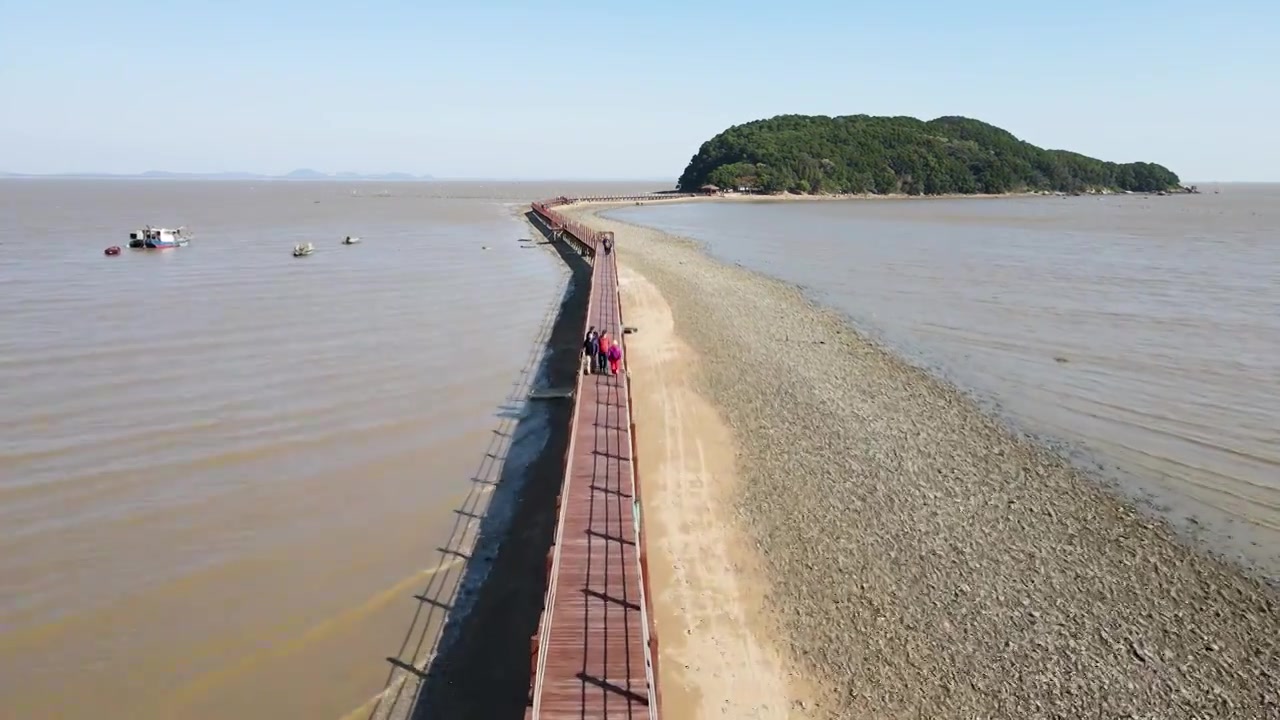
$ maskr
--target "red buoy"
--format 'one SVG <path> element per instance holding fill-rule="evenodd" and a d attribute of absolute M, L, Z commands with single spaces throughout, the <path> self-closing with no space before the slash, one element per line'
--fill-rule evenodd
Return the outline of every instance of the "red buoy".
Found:
<path fill-rule="evenodd" d="M 121 252 L 121 247 L 117 246 L 111 246 L 106 248 L 104 252 L 105 255 L 110 256 L 119 255 Z"/>

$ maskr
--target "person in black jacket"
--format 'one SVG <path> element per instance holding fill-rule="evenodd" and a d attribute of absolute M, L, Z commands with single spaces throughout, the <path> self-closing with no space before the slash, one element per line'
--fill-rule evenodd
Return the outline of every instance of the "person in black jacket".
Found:
<path fill-rule="evenodd" d="M 598 334 L 592 325 L 588 331 L 583 344 L 583 350 L 582 355 L 585 362 L 585 374 L 591 374 L 593 366 L 596 360 L 596 356 L 598 349 Z"/>

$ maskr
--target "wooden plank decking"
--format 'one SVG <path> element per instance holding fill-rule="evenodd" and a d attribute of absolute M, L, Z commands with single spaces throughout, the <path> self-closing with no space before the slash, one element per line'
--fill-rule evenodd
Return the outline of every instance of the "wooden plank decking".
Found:
<path fill-rule="evenodd" d="M 559 528 L 549 561 L 549 588 L 539 632 L 535 639 L 534 675 L 526 718 L 537 720 L 582 720 L 602 718 L 657 718 L 657 703 L 653 692 L 648 619 L 642 571 L 628 392 L 625 370 L 618 375 L 594 374 L 583 376 L 576 395 L 573 434 L 559 507 Z M 617 266 L 613 254 L 595 253 L 587 322 L 598 330 L 606 329 L 621 342 L 623 329 L 617 291 Z M 583 243 L 595 248 L 590 238 Z"/>

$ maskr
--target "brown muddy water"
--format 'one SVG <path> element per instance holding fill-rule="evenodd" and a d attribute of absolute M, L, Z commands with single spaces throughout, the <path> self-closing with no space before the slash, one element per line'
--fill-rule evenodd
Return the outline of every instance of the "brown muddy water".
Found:
<path fill-rule="evenodd" d="M 863 332 L 964 388 L 1016 427 L 1058 445 L 1066 454 L 1157 511 L 1207 547 L 1280 581 L 1280 185 L 1227 185 L 1193 196 L 1048 198 L 679 204 L 623 208 L 608 215 L 703 241 L 713 255 L 803 286 L 816 300 L 846 313 Z"/>
<path fill-rule="evenodd" d="M 337 183 L 0 180 L 0 616 L 0 718 L 339 718 L 379 693 L 417 605 L 411 598 L 440 573 L 461 573 L 457 560 L 440 560 L 478 467 L 495 473 L 487 452 L 522 464 L 541 448 L 545 431 L 495 443 L 495 429 L 524 409 L 542 337 L 559 303 L 567 271 L 555 254 L 519 243 L 529 232 L 513 215 L 513 204 L 562 192 L 632 192 L 635 187 L 481 183 Z M 190 226 L 195 236 L 189 247 L 104 257 L 103 247 L 126 243 L 128 231 L 145 224 Z M 292 258 L 292 244 L 310 241 L 318 248 L 312 257 Z M 339 245 L 348 233 L 364 237 L 362 246 Z"/>

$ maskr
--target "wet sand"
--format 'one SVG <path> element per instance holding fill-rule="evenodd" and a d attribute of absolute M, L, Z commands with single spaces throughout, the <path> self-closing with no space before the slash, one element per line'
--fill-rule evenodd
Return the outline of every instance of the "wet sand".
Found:
<path fill-rule="evenodd" d="M 656 287 L 628 265 L 620 267 L 619 287 L 627 323 L 641 330 L 627 337 L 627 369 L 633 382 L 637 453 L 643 464 L 643 509 L 647 524 L 652 603 L 661 655 L 659 680 L 664 718 L 786 718 L 812 698 L 794 663 L 780 653 L 761 607 L 765 576 L 754 553 L 743 551 L 746 538 L 730 509 L 738 486 L 734 440 L 725 420 L 694 383 L 707 358 L 676 334 L 672 310 Z"/>
<path fill-rule="evenodd" d="M 725 563 L 711 562 L 714 580 L 685 577 L 654 578 L 664 666 L 700 657 L 699 673 L 674 671 L 690 717 L 714 717 L 713 707 L 734 701 L 727 678 L 782 672 L 783 682 L 756 685 L 765 696 L 790 699 L 792 712 L 833 717 L 1023 718 L 1028 717 L 1275 717 L 1280 704 L 1280 608 L 1274 591 L 1231 566 L 1187 548 L 1167 529 L 1052 453 L 1011 433 L 959 392 L 860 337 L 839 315 L 813 304 L 795 287 L 711 260 L 692 242 L 592 215 L 610 206 L 570 206 L 567 211 L 618 234 L 618 256 L 637 295 L 645 279 L 670 309 L 675 336 L 688 348 L 734 348 L 726 362 L 691 362 L 669 348 L 659 356 L 692 374 L 691 391 L 709 400 L 731 435 L 736 480 L 726 482 L 723 457 L 690 471 L 732 497 L 715 516 L 722 533 L 743 532 L 753 556 L 729 565 L 732 578 L 764 595 L 757 611 L 722 577 Z M 685 628 L 686 642 L 672 642 L 665 629 L 678 624 L 682 591 L 708 587 L 730 618 L 743 606 L 751 623 Z M 641 466 L 672 462 L 672 454 L 637 431 Z M 716 422 L 694 424 L 692 444 L 724 444 Z M 705 653 L 698 648 L 743 646 L 744 641 L 765 649 L 757 654 Z M 670 534 L 671 520 L 651 541 L 674 552 L 684 540 Z M 690 529 L 705 509 L 668 507 Z M 814 680 L 815 688 L 786 687 L 794 672 Z M 650 392 L 636 375 L 637 397 Z"/>

